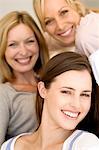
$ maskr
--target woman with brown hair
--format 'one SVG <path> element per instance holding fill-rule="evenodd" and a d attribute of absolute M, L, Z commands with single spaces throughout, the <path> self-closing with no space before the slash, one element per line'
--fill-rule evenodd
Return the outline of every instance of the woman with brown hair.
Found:
<path fill-rule="evenodd" d="M 83 130 L 85 124 L 87 127 L 87 124 L 92 123 L 91 121 L 95 121 L 96 116 L 90 118 L 90 114 L 95 112 L 97 105 L 98 98 L 97 100 L 94 92 L 95 92 L 96 85 L 93 76 L 89 63 L 86 57 L 76 53 L 72 52 L 66 52 L 59 54 L 49 60 L 44 70 L 39 83 L 38 84 L 38 91 L 36 102 L 37 118 L 38 116 L 39 125 L 38 129 L 33 133 L 25 133 L 13 138 L 6 142 L 2 145 L 1 150 L 13 149 L 14 150 L 33 150 L 31 149 L 40 150 L 78 150 L 99 150 L 99 139 L 92 133 Z M 89 117 L 90 122 L 87 122 Z"/>

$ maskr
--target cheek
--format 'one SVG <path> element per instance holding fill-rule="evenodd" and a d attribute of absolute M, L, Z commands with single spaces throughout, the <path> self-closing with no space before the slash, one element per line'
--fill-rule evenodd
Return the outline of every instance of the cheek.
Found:
<path fill-rule="evenodd" d="M 8 58 L 9 57 L 13 58 L 17 53 L 17 49 L 9 48 L 7 48 L 5 52 L 5 57 Z"/>
<path fill-rule="evenodd" d="M 69 19 L 70 19 L 72 23 L 73 21 L 75 25 L 78 25 L 80 20 L 80 17 L 78 13 L 74 11 L 69 15 Z"/>
<path fill-rule="evenodd" d="M 34 49 L 33 47 L 33 52 L 39 54 L 39 47 L 37 43 L 36 42 Z"/>
<path fill-rule="evenodd" d="M 75 11 L 74 15 L 75 25 L 78 25 L 80 21 L 80 17 L 79 14 L 78 15 Z"/>
<path fill-rule="evenodd" d="M 5 51 L 5 57 L 6 61 L 10 58 L 10 54 L 9 51 Z"/>
<path fill-rule="evenodd" d="M 49 108 L 53 108 L 56 107 L 57 103 L 57 98 L 54 93 L 52 94 L 48 94 L 46 97 L 47 103 Z"/>
<path fill-rule="evenodd" d="M 91 101 L 88 101 L 87 103 L 86 101 L 86 105 L 85 103 L 83 107 L 86 112 L 89 112 L 91 105 Z"/>
<path fill-rule="evenodd" d="M 46 30 L 49 34 L 53 34 L 55 30 L 55 25 L 49 25 L 51 26 L 46 26 Z"/>

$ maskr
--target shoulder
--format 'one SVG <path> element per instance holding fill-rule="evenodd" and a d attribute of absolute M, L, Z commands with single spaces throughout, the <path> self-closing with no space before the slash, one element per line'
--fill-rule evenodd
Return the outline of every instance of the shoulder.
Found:
<path fill-rule="evenodd" d="M 9 91 L 8 92 L 8 93 L 11 92 L 15 91 L 13 87 L 12 89 L 12 85 L 11 87 L 10 83 L 6 82 L 8 83 L 0 83 L 0 93 L 4 93 L 7 94 L 5 92 Z"/>
<path fill-rule="evenodd" d="M 81 132 L 80 137 L 79 135 L 75 141 L 75 147 L 81 148 L 81 150 L 85 149 L 83 150 L 90 150 L 88 149 L 92 150 L 90 149 L 95 150 L 99 150 L 99 138 L 95 135 L 93 133 L 85 132 L 87 131 L 77 130 Z"/>
<path fill-rule="evenodd" d="M 99 13 L 92 12 L 88 14 L 84 17 L 83 16 L 80 23 L 86 23 L 90 22 L 90 23 L 94 20 L 92 19 L 96 19 L 97 21 L 97 16 L 99 19 Z"/>
<path fill-rule="evenodd" d="M 10 107 L 11 103 L 11 101 L 13 98 L 14 93 L 15 93 L 13 88 L 11 87 L 9 83 L 1 83 L 0 86 L 0 102 L 1 106 L 2 106 L 6 105 Z"/>
<path fill-rule="evenodd" d="M 83 132 L 82 133 L 81 138 L 84 138 L 86 140 L 87 138 L 87 141 L 89 137 L 91 142 L 94 140 L 94 141 L 98 141 L 99 144 L 99 139 L 95 134 L 85 131 L 81 130 L 79 130 Z"/>
<path fill-rule="evenodd" d="M 7 86 L 5 83 L 0 83 L 0 90 L 4 90 Z"/>
<path fill-rule="evenodd" d="M 31 133 L 24 133 L 22 134 L 21 134 L 15 137 L 10 139 L 2 144 L 1 149 L 2 150 L 8 150 L 9 149 L 10 150 L 15 149 L 16 150 L 20 150 L 22 147 L 19 141 L 17 145 L 15 145 L 15 144 L 17 140 L 21 141 L 19 140 L 21 136 L 22 138 L 22 136 L 30 134 Z M 21 146 L 20 148 L 18 147 Z"/>
<path fill-rule="evenodd" d="M 72 135 L 67 139 L 65 141 L 63 146 L 63 150 L 65 150 L 66 148 L 70 149 L 68 148 L 75 150 L 99 150 L 99 140 L 97 136 L 91 133 L 81 130 L 77 130 L 75 131 L 74 131 Z"/>

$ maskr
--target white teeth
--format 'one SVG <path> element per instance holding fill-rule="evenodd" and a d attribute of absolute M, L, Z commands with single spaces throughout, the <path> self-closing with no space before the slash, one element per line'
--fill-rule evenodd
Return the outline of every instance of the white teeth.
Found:
<path fill-rule="evenodd" d="M 30 59 L 30 57 L 26 57 L 28 58 L 23 58 L 17 59 L 18 62 L 24 64 L 24 63 L 28 63 Z"/>
<path fill-rule="evenodd" d="M 74 118 L 78 116 L 78 113 L 75 113 L 67 111 L 63 111 L 64 114 L 70 117 Z"/>
<path fill-rule="evenodd" d="M 65 36 L 69 35 L 72 29 L 71 27 L 70 29 L 65 32 L 59 35 L 64 36 Z"/>

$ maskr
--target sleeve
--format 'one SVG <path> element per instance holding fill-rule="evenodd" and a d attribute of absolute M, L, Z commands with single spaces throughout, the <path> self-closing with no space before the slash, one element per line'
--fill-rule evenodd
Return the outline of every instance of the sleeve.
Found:
<path fill-rule="evenodd" d="M 1 149 L 2 150 L 11 150 L 11 146 L 13 141 L 13 138 L 10 139 L 4 143 L 2 144 Z"/>
<path fill-rule="evenodd" d="M 89 14 L 84 17 L 82 17 L 80 23 L 77 28 L 76 31 L 75 41 L 76 51 L 80 53 L 85 54 L 87 57 L 91 55 L 91 54 L 99 49 L 99 14 L 97 13 L 92 12 L 92 13 Z"/>
<path fill-rule="evenodd" d="M 81 150 L 99 150 L 99 138 L 95 135 L 91 133 L 86 133 L 88 132 L 84 133 L 79 137 L 81 138 L 78 138 L 76 142 L 74 148 L 75 146 L 74 150 L 80 149 Z"/>
<path fill-rule="evenodd" d="M 9 106 L 7 105 L 9 105 L 7 101 L 8 97 L 7 98 L 7 94 L 4 88 L 4 86 L 3 88 L 0 84 L 0 147 L 1 145 L 5 140 L 5 138 L 6 134 L 9 121 Z"/>
<path fill-rule="evenodd" d="M 89 61 L 91 65 L 93 72 L 95 78 L 98 85 L 99 87 L 99 48 L 98 50 L 94 52 L 94 53 L 89 56 Z"/>
<path fill-rule="evenodd" d="M 32 133 L 23 133 L 21 134 L 20 134 L 8 140 L 2 144 L 1 149 L 2 150 L 14 150 L 15 144 L 18 138 L 25 135 L 30 134 Z"/>

